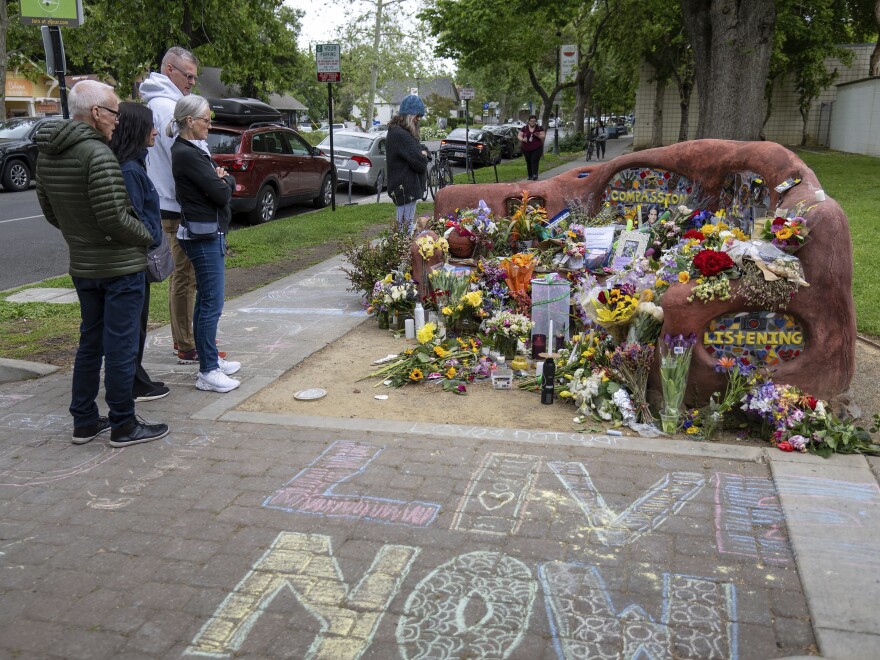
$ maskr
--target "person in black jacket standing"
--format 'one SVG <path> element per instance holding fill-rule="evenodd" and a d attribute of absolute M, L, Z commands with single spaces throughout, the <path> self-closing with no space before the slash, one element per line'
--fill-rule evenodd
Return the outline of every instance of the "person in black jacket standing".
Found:
<path fill-rule="evenodd" d="M 193 317 L 193 324 L 196 347 L 199 358 L 199 372 L 196 388 L 207 391 L 228 392 L 238 387 L 240 382 L 229 377 L 240 369 L 241 363 L 223 360 L 218 354 L 216 343 L 217 328 L 223 307 L 226 238 L 231 218 L 230 200 L 235 186 L 234 179 L 193 142 L 206 139 L 211 122 L 211 112 L 208 102 L 200 96 L 190 95 L 179 99 L 175 107 L 174 120 L 166 129 L 170 136 L 177 127 L 179 134 L 171 148 L 172 169 L 177 197 L 181 208 L 181 223 L 177 233 L 177 238 L 184 252 L 193 264 L 196 277 L 196 296 Z M 194 222 L 216 223 L 216 230 L 206 237 L 192 236 L 187 224 Z"/>
<path fill-rule="evenodd" d="M 397 219 L 400 230 L 412 234 L 414 230 L 416 203 L 422 197 L 427 177 L 428 156 L 420 142 L 420 132 L 419 123 L 426 111 L 423 101 L 416 95 L 407 95 L 401 103 L 398 114 L 390 120 L 386 142 L 386 156 L 388 172 L 388 193 L 397 208 Z"/>

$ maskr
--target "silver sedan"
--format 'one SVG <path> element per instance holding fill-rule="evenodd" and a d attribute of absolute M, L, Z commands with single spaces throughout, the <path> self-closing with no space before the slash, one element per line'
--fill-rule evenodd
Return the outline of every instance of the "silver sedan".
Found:
<path fill-rule="evenodd" d="M 385 188 L 387 179 L 386 162 L 386 132 L 374 133 L 366 133 L 347 130 L 334 131 L 334 157 L 340 184 L 347 184 L 350 175 L 353 184 L 369 188 L 373 192 L 377 192 L 378 184 Z M 328 135 L 318 146 L 324 155 L 330 156 L 330 140 Z"/>

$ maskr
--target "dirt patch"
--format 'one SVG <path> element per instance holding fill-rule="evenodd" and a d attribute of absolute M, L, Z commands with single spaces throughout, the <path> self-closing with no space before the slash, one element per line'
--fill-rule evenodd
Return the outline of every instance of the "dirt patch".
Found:
<path fill-rule="evenodd" d="M 350 418 L 387 419 L 416 422 L 447 423 L 493 427 L 540 429 L 559 432 L 598 432 L 602 429 L 597 423 L 573 424 L 576 413 L 573 404 L 559 400 L 552 405 L 541 405 L 539 393 L 520 390 L 496 391 L 487 380 L 469 385 L 469 393 L 466 397 L 443 392 L 437 383 L 426 383 L 392 389 L 377 383 L 379 379 L 358 380 L 380 367 L 370 365 L 374 360 L 402 352 L 410 345 L 405 339 L 395 339 L 392 333 L 379 329 L 374 321 L 369 319 L 336 342 L 297 365 L 274 383 L 243 403 L 238 410 L 248 411 Z M 858 367 L 852 386 L 852 397 L 864 413 L 864 422 L 869 426 L 871 413 L 880 409 L 877 384 L 880 380 L 880 350 L 858 341 L 857 349 Z M 308 388 L 322 388 L 328 391 L 324 398 L 313 401 L 294 400 L 294 393 Z M 737 439 L 733 433 L 723 433 L 720 438 L 727 442 L 755 444 Z M 379 394 L 388 396 L 387 400 L 374 399 Z"/>

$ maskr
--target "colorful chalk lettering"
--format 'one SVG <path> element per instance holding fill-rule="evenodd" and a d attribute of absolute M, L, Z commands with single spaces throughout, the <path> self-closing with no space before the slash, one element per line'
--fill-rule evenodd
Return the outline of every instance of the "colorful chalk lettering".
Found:
<path fill-rule="evenodd" d="M 407 600 L 395 633 L 402 658 L 508 658 L 521 642 L 527 630 L 538 586 L 529 568 L 520 561 L 500 553 L 478 551 L 458 556 L 436 568 L 421 581 Z"/>
<path fill-rule="evenodd" d="M 266 552 L 226 598 L 186 650 L 184 654 L 222 658 L 229 657 L 240 649 L 253 626 L 276 597 L 288 589 L 320 624 L 320 629 L 305 657 L 310 660 L 357 660 L 371 644 L 377 627 L 419 552 L 415 547 L 389 544 L 382 546 L 369 569 L 353 588 L 346 582 L 334 555 L 330 536 L 282 531 Z"/>
<path fill-rule="evenodd" d="M 455 530 L 504 535 L 517 533 L 522 523 L 529 495 L 538 474 L 541 458 L 533 456 L 514 454 L 487 453 L 481 465 L 473 474 L 455 514 L 451 527 Z"/>
<path fill-rule="evenodd" d="M 426 527 L 432 524 L 440 508 L 440 504 L 417 501 L 405 501 L 361 495 L 339 495 L 332 492 L 336 486 L 364 473 L 371 462 L 379 456 L 385 447 L 349 441 L 336 441 L 329 447 L 312 463 L 297 474 L 286 484 L 263 502 L 263 506 L 284 511 L 365 520 L 418 527 Z"/>
<path fill-rule="evenodd" d="M 590 533 L 590 539 L 603 545 L 617 547 L 630 544 L 659 526 L 670 516 L 678 512 L 685 503 L 695 497 L 705 485 L 703 474 L 688 472 L 669 472 L 619 515 L 612 511 L 594 485 L 584 465 L 578 462 L 549 462 L 549 466 L 580 507 L 586 517 Z"/>
<path fill-rule="evenodd" d="M 560 660 L 580 658 L 601 659 L 676 658 L 723 659 L 737 657 L 736 593 L 734 585 L 704 578 L 664 573 L 662 615 L 658 623 L 639 605 L 630 605 L 618 611 L 597 567 L 579 563 L 549 562 L 539 566 L 539 577 L 542 587 L 555 650 Z"/>

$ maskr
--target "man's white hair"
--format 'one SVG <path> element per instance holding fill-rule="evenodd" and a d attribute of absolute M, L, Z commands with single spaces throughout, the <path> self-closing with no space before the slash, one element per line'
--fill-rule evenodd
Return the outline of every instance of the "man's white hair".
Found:
<path fill-rule="evenodd" d="M 198 69 L 199 62 L 195 55 L 191 52 L 179 46 L 173 46 L 167 50 L 162 60 L 161 65 L 163 72 L 168 65 L 175 65 L 182 61 L 187 61 L 193 63 Z"/>
<path fill-rule="evenodd" d="M 93 107 L 107 105 L 113 101 L 119 102 L 114 89 L 109 85 L 93 80 L 83 80 L 76 83 L 70 92 L 68 99 L 68 108 L 72 118 L 85 121 L 91 121 L 90 112 Z"/>

